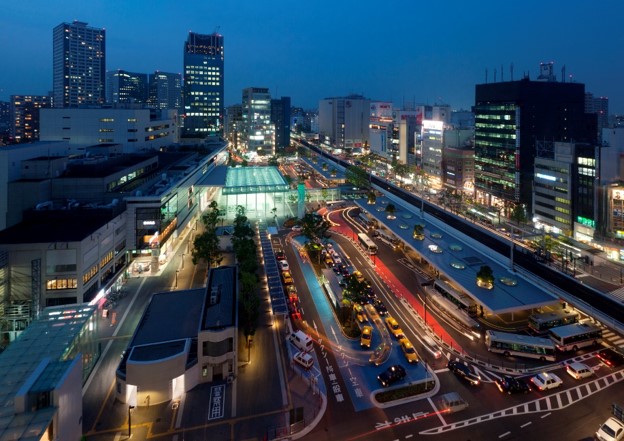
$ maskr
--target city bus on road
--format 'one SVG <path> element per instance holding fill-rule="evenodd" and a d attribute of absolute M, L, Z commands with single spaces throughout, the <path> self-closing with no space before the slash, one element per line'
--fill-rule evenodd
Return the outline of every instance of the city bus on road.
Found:
<path fill-rule="evenodd" d="M 378 224 L 377 220 L 372 217 L 368 214 L 366 212 L 362 211 L 358 216 L 358 218 L 363 225 L 368 229 L 373 229 L 378 228 Z"/>
<path fill-rule="evenodd" d="M 467 295 L 455 289 L 449 282 L 439 279 L 435 281 L 433 286 L 439 293 L 454 303 L 461 309 L 473 317 L 477 315 L 477 303 Z"/>
<path fill-rule="evenodd" d="M 549 332 L 549 336 L 556 346 L 559 351 L 576 351 L 581 348 L 589 346 L 596 346 L 602 341 L 602 329 L 590 323 L 574 323 L 568 325 L 552 328 Z"/>
<path fill-rule="evenodd" d="M 364 233 L 360 233 L 359 232 L 358 237 L 360 244 L 369 255 L 373 255 L 377 253 L 378 249 L 377 245 L 365 234 Z"/>
<path fill-rule="evenodd" d="M 545 334 L 552 328 L 566 325 L 576 323 L 579 321 L 579 315 L 577 312 L 566 310 L 559 310 L 554 312 L 536 313 L 529 316 L 528 321 L 528 325 L 530 329 L 539 334 Z"/>
<path fill-rule="evenodd" d="M 543 361 L 555 361 L 556 351 L 555 345 L 550 339 L 525 335 L 508 333 L 497 331 L 487 330 L 485 334 L 485 341 L 488 351 L 496 353 L 500 353 L 508 357 L 515 356 L 539 359 Z"/>

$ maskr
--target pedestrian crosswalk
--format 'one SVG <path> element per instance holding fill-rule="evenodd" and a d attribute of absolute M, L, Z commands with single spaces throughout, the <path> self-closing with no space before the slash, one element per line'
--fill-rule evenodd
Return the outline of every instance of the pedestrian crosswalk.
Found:
<path fill-rule="evenodd" d="M 621 335 L 617 334 L 608 328 L 603 327 L 603 340 L 612 346 L 620 347 L 620 348 L 624 349 L 624 339 Z"/>
<path fill-rule="evenodd" d="M 622 302 L 624 302 L 624 286 L 622 286 L 608 293 L 608 295 Z"/>

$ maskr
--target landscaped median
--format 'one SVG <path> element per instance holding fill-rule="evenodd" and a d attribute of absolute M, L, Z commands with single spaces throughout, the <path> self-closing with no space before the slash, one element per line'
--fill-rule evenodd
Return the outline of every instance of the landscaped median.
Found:
<path fill-rule="evenodd" d="M 439 383 L 433 378 L 427 378 L 427 379 L 412 383 L 408 385 L 404 385 L 374 392 L 371 397 L 372 400 L 375 405 L 382 408 L 406 403 L 407 402 L 414 401 L 435 395 L 439 389 Z"/>

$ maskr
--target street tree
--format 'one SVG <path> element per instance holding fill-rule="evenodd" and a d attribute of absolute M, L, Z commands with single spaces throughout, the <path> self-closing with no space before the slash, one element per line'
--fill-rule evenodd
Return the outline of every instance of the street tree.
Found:
<path fill-rule="evenodd" d="M 354 187 L 363 188 L 368 188 L 370 183 L 368 174 L 364 168 L 355 166 L 349 166 L 346 170 L 345 174 L 345 178 L 347 182 L 351 183 Z"/>

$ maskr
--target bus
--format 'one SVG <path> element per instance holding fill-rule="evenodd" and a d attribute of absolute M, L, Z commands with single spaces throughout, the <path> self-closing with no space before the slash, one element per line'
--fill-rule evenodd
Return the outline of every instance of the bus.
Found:
<path fill-rule="evenodd" d="M 358 218 L 363 225 L 368 229 L 374 229 L 378 228 L 378 224 L 377 220 L 368 215 L 365 211 L 362 211 L 358 216 Z"/>
<path fill-rule="evenodd" d="M 367 251 L 369 255 L 373 255 L 377 253 L 378 249 L 377 245 L 365 234 L 363 233 L 359 233 L 358 236 L 359 241 L 361 246 Z"/>
<path fill-rule="evenodd" d="M 485 334 L 485 341 L 488 351 L 502 354 L 506 356 L 515 356 L 539 359 L 543 361 L 555 361 L 556 350 L 555 345 L 550 339 L 525 335 L 515 334 L 497 331 L 487 330 Z"/>
<path fill-rule="evenodd" d="M 556 346 L 559 351 L 576 351 L 580 348 L 588 346 L 595 346 L 602 340 L 602 329 L 590 323 L 574 323 L 568 325 L 552 328 L 549 332 L 549 336 Z"/>
<path fill-rule="evenodd" d="M 477 303 L 467 295 L 456 290 L 449 282 L 437 279 L 433 286 L 442 295 L 450 300 L 472 317 L 477 316 L 478 312 Z"/>
<path fill-rule="evenodd" d="M 528 325 L 530 329 L 539 334 L 546 333 L 552 328 L 566 325 L 576 323 L 579 321 L 579 315 L 577 312 L 565 310 L 559 310 L 554 312 L 539 313 L 531 314 L 528 319 Z"/>
<path fill-rule="evenodd" d="M 477 321 L 468 315 L 466 311 L 460 308 L 450 300 L 438 292 L 429 287 L 425 288 L 426 293 L 436 306 L 445 311 L 463 326 L 466 330 L 465 335 L 472 340 L 479 339 L 482 337 L 481 326 Z"/>

